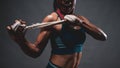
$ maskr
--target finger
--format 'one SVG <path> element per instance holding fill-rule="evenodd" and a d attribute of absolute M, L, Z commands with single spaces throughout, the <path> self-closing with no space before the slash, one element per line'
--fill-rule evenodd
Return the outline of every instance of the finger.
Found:
<path fill-rule="evenodd" d="M 67 15 L 63 18 L 71 22 L 74 22 L 76 19 L 76 17 L 72 15 Z"/>
<path fill-rule="evenodd" d="M 86 17 L 82 16 L 80 17 L 84 20 L 88 20 Z"/>
<path fill-rule="evenodd" d="M 8 32 L 14 32 L 14 31 L 11 26 L 7 26 L 6 29 Z"/>
<path fill-rule="evenodd" d="M 26 22 L 25 21 L 21 21 L 22 24 L 26 24 Z"/>
<path fill-rule="evenodd" d="M 78 15 L 79 19 L 84 20 L 83 16 L 79 16 Z"/>
<path fill-rule="evenodd" d="M 21 19 L 17 20 L 21 22 L 21 24 L 26 24 L 26 21 L 25 21 Z"/>
<path fill-rule="evenodd" d="M 12 26 L 7 26 L 6 29 L 9 35 L 11 36 L 15 34 L 15 33 L 11 27 Z"/>
<path fill-rule="evenodd" d="M 6 27 L 7 30 L 11 30 L 11 27 L 9 26 Z"/>

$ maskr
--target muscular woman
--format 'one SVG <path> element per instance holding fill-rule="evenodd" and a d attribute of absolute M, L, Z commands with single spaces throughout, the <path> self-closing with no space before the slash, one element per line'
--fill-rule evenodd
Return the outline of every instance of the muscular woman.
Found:
<path fill-rule="evenodd" d="M 51 42 L 51 45 L 52 49 L 50 58 L 47 66 L 45 67 L 48 68 L 78 68 L 82 54 L 82 48 L 86 38 L 86 32 L 94 38 L 98 40 L 105 41 L 107 39 L 107 35 L 98 27 L 91 23 L 88 19 L 83 16 L 77 15 L 74 13 L 76 2 L 76 0 L 54 0 L 54 11 L 49 15 L 44 18 L 43 21 L 44 22 L 48 23 L 49 22 L 61 20 L 67 20 L 62 23 L 57 24 L 50 26 L 42 28 L 39 33 L 37 38 L 34 43 L 32 43 L 25 38 L 25 34 L 21 29 L 17 29 L 16 31 L 13 30 L 11 26 L 7 26 L 7 29 L 9 34 L 14 41 L 18 43 L 18 44 L 21 48 L 25 54 L 34 58 L 40 56 L 47 44 L 48 40 L 52 41 Z M 20 20 L 15 20 L 17 21 L 21 22 L 20 23 L 25 25 L 24 21 Z M 63 18 L 67 15 L 71 15 L 69 17 L 65 18 Z M 71 21 L 71 19 L 76 19 L 73 21 Z"/>

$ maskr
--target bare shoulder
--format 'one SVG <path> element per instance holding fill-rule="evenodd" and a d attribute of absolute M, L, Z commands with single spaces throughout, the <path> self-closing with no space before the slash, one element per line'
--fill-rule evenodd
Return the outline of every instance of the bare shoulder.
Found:
<path fill-rule="evenodd" d="M 52 13 L 46 16 L 43 20 L 43 22 L 47 22 L 56 21 L 58 17 L 57 13 L 56 12 L 52 12 Z"/>

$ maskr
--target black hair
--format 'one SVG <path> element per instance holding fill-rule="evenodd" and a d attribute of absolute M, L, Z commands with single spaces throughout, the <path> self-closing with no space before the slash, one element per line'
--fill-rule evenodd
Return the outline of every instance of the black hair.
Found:
<path fill-rule="evenodd" d="M 53 4 L 53 8 L 55 12 L 56 11 L 59 5 L 58 4 L 57 0 L 54 0 Z"/>

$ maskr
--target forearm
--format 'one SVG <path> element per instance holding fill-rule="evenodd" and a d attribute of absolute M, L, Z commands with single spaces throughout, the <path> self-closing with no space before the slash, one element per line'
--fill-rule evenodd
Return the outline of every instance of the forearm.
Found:
<path fill-rule="evenodd" d="M 50 31 L 46 31 L 45 29 L 41 29 L 40 33 L 39 33 L 37 38 L 35 42 L 33 43 L 32 43 L 28 41 L 27 41 L 25 37 L 22 37 L 16 40 L 16 41 L 19 45 L 25 54 L 26 54 L 34 58 L 40 56 L 47 44 L 48 40 L 50 36 Z"/>
<path fill-rule="evenodd" d="M 83 21 L 82 26 L 88 34 L 89 34 L 96 39 L 99 40 L 103 41 L 107 39 L 107 35 L 103 32 L 103 30 L 92 24 L 88 22 L 84 22 Z"/>
<path fill-rule="evenodd" d="M 24 53 L 32 57 L 36 57 L 40 55 L 41 55 L 42 52 L 46 46 L 47 43 L 50 36 L 50 34 L 51 30 L 47 27 L 43 28 L 41 28 L 40 34 L 39 32 L 37 39 L 36 37 L 36 41 L 33 42 L 35 43 L 32 43 L 26 40 L 25 35 L 26 31 L 23 31 L 25 27 L 23 26 L 26 26 L 25 22 L 21 20 L 16 20 L 14 24 L 13 25 L 7 26 L 7 29 L 10 36 L 21 48 Z M 55 19 L 55 20 L 53 20 L 53 17 L 55 17 L 55 15 L 51 16 L 51 15 L 47 16 L 43 21 L 45 23 L 51 22 L 51 21 L 55 21 L 57 18 L 57 15 Z"/>

